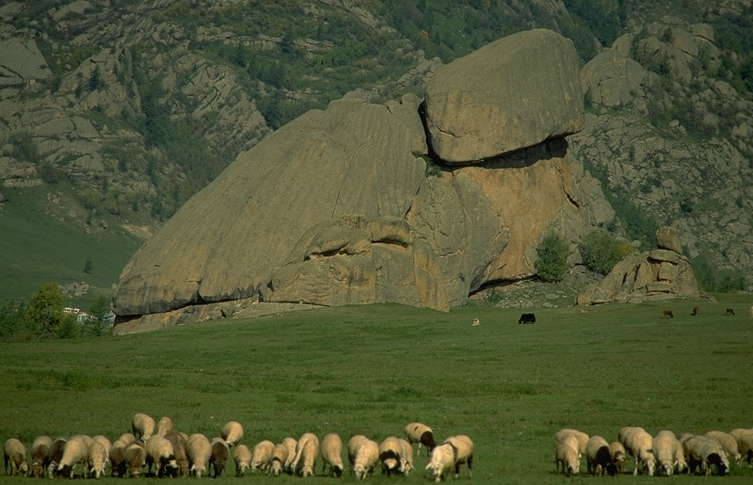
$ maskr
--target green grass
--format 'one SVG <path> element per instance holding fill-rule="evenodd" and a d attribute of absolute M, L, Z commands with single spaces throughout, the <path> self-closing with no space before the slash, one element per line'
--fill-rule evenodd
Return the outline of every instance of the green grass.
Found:
<path fill-rule="evenodd" d="M 9 200 L 0 211 L 0 301 L 29 301 L 38 288 L 49 281 L 55 281 L 62 284 L 85 281 L 94 288 L 86 297 L 66 299 L 66 305 L 88 307 L 99 294 L 111 294 L 111 286 L 115 283 L 124 265 L 142 242 L 119 227 L 118 223 L 103 216 L 94 216 L 94 221 L 109 219 L 108 230 L 101 230 L 95 223 L 87 235 L 84 229 L 85 213 L 77 213 L 75 218 L 70 215 L 74 213 L 69 203 L 67 208 L 48 202 L 48 195 L 53 192 L 44 187 L 19 189 L 3 189 L 3 193 Z M 84 270 L 88 257 L 92 262 L 92 272 L 85 274 Z M 62 204 L 67 205 L 63 197 Z"/>
<path fill-rule="evenodd" d="M 537 309 L 535 325 L 517 325 L 519 310 L 469 306 L 446 313 L 391 304 L 320 309 L 253 319 L 230 319 L 129 336 L 0 345 L 0 438 L 17 437 L 29 444 L 36 435 L 104 434 L 112 439 L 129 430 L 131 416 L 137 412 L 172 417 L 178 429 L 217 437 L 221 425 L 232 418 L 244 424 L 246 444 L 315 432 L 319 437 L 334 430 L 345 440 L 359 432 L 378 440 L 390 435 L 401 435 L 404 424 L 417 419 L 432 426 L 438 439 L 462 432 L 471 436 L 476 444 L 475 472 L 471 484 L 521 483 L 556 484 L 572 481 L 554 474 L 552 435 L 559 427 L 573 427 L 614 440 L 623 425 L 640 425 L 653 434 L 662 429 L 695 433 L 751 426 L 753 320 L 747 314 L 751 295 L 724 295 L 719 303 L 702 304 L 699 316 L 689 316 L 693 303 L 677 301 L 642 305 L 607 305 L 589 308 Z M 417 457 L 415 474 L 391 482 L 424 483 L 425 456 Z M 735 469 L 723 482 L 733 484 L 751 483 L 753 469 Z M 296 483 L 297 478 L 252 476 L 242 481 Z M 671 478 L 674 484 L 708 483 L 709 478 L 684 476 Z M 675 319 L 659 319 L 661 308 L 672 308 Z M 646 483 L 660 478 L 623 477 L 632 483 Z M 722 317 L 725 307 L 734 307 L 737 317 Z M 335 479 L 316 477 L 306 483 L 330 483 Z M 391 480 L 377 474 L 369 481 L 383 484 Z M 231 474 L 217 482 L 239 483 Z M 478 327 L 469 326 L 475 316 L 483 323 Z M 603 480 L 586 477 L 584 472 L 577 480 Z M 12 479 L 0 476 L 0 483 L 11 483 Z"/>

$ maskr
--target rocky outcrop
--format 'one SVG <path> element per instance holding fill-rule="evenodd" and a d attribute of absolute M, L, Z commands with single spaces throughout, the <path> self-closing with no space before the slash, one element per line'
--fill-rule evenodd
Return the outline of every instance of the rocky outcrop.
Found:
<path fill-rule="evenodd" d="M 33 39 L 29 40 L 22 40 L 14 38 L 0 41 L 0 87 L 12 85 L 19 85 L 25 82 L 48 79 L 52 77 L 52 72 L 48 66 L 36 43 Z"/>
<path fill-rule="evenodd" d="M 438 69 L 426 89 L 426 122 L 431 145 L 438 157 L 450 164 L 467 164 L 509 153 L 518 149 L 535 145 L 547 139 L 565 136 L 580 131 L 583 121 L 583 99 L 578 73 L 578 56 L 571 41 L 549 30 L 537 29 L 508 36 L 491 43 L 468 55 Z"/>
<path fill-rule="evenodd" d="M 610 107 L 614 107 L 627 104 L 638 94 L 643 90 L 643 84 L 649 74 L 641 65 L 616 48 L 607 48 L 588 62 L 581 70 L 580 74 L 583 92 L 593 102 Z"/>
<path fill-rule="evenodd" d="M 693 270 L 687 258 L 678 252 L 667 248 L 667 246 L 678 246 L 676 234 L 673 229 L 664 227 L 658 230 L 656 235 L 658 249 L 629 255 L 617 264 L 609 274 L 597 284 L 577 296 L 577 305 L 588 305 L 612 302 L 640 302 L 676 298 L 699 299 L 703 296 L 699 290 Z"/>
<path fill-rule="evenodd" d="M 124 330 L 137 332 L 142 324 L 152 328 L 187 321 L 192 314 L 205 319 L 208 310 L 193 310 L 189 308 L 241 299 L 281 303 L 333 305 L 394 302 L 446 310 L 463 303 L 470 294 L 490 282 L 525 278 L 534 274 L 535 246 L 543 235 L 551 230 L 564 234 L 574 247 L 581 236 L 614 215 L 596 183 L 568 153 L 565 138 L 533 137 L 518 142 L 511 153 L 455 168 L 429 168 L 423 158 L 436 150 L 425 135 L 417 97 L 408 94 L 398 102 L 375 105 L 350 97 L 331 103 L 326 111 L 312 111 L 279 129 L 236 160 L 218 179 L 186 203 L 161 231 L 142 247 L 122 272 L 113 306 Z M 476 143 L 470 137 L 460 149 L 467 151 Z"/>

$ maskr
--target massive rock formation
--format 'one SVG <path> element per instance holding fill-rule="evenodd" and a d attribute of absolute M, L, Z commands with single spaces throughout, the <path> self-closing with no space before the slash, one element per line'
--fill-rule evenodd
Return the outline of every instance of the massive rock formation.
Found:
<path fill-rule="evenodd" d="M 419 109 L 420 100 L 411 94 L 383 106 L 346 98 L 332 103 L 326 111 L 313 110 L 263 139 L 256 147 L 244 153 L 211 184 L 182 207 L 159 234 L 145 244 L 123 270 L 113 304 L 120 323 L 115 332 L 189 321 L 191 314 L 204 319 L 231 300 L 338 305 L 391 301 L 446 310 L 465 301 L 469 294 L 489 282 L 531 277 L 537 241 L 549 230 L 564 234 L 575 245 L 580 236 L 613 216 L 596 182 L 567 153 L 567 141 L 552 134 L 566 132 L 576 125 L 553 121 L 543 129 L 535 123 L 521 125 L 517 144 L 505 143 L 507 155 L 482 154 L 487 160 L 468 158 L 461 167 L 448 168 L 444 159 L 432 161 L 445 169 L 427 166 L 428 153 L 439 153 L 434 145 L 429 146 L 419 112 L 425 111 L 425 121 L 455 109 L 458 118 L 476 126 L 478 119 L 466 116 L 452 95 L 436 96 L 439 92 L 456 93 L 460 85 L 483 85 L 475 74 L 482 76 L 487 92 L 497 91 L 510 102 L 534 83 L 526 79 L 526 88 L 487 76 L 482 68 L 507 51 L 505 43 L 499 42 L 468 59 L 459 60 L 467 70 L 467 78 L 433 78 L 428 89 L 436 94 Z M 528 74 L 535 79 L 572 72 L 572 78 L 560 79 L 560 83 L 545 84 L 547 92 L 530 91 L 518 101 L 524 106 L 538 106 L 538 98 L 580 96 L 576 59 L 568 54 L 551 62 L 534 63 L 539 69 Z M 517 62 L 528 67 L 542 42 L 552 44 L 554 33 L 539 30 L 523 34 L 533 48 L 530 52 L 519 46 Z M 459 153 L 473 153 L 474 137 L 458 145 Z M 484 119 L 484 123 L 505 127 L 499 113 Z M 573 110 L 569 118 L 580 119 L 582 111 Z M 562 92 L 551 93 L 561 82 Z M 520 67 L 510 61 L 511 71 Z"/>

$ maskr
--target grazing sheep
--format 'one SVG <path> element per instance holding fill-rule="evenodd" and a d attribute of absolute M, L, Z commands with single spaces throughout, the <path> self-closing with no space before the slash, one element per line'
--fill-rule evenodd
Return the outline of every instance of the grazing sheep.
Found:
<path fill-rule="evenodd" d="M 328 433 L 322 440 L 320 451 L 320 456 L 322 460 L 322 474 L 326 476 L 326 470 L 329 465 L 329 476 L 341 477 L 344 469 L 342 455 L 343 444 L 341 439 L 337 433 Z"/>
<path fill-rule="evenodd" d="M 50 437 L 42 435 L 43 436 L 37 436 L 33 441 L 31 448 L 31 473 L 33 477 L 40 478 L 44 477 L 46 469 L 49 464 L 49 454 L 52 441 Z"/>
<path fill-rule="evenodd" d="M 48 477 L 53 477 L 62 458 L 64 452 L 65 444 L 69 441 L 65 438 L 58 438 L 54 441 L 53 441 L 49 451 Z"/>
<path fill-rule="evenodd" d="M 480 326 L 480 320 L 478 318 L 474 318 L 472 321 L 471 326 Z"/>
<path fill-rule="evenodd" d="M 400 456 L 401 457 L 400 472 L 401 473 L 406 476 L 414 469 L 413 450 L 411 445 L 406 439 L 399 438 L 399 442 L 401 447 L 401 451 Z"/>
<path fill-rule="evenodd" d="M 519 324 L 532 324 L 536 322 L 536 318 L 534 313 L 522 313 L 520 317 L 518 323 Z"/>
<path fill-rule="evenodd" d="M 147 459 L 146 460 L 150 474 L 153 463 L 156 467 L 155 476 L 161 478 L 169 474 L 177 474 L 178 465 L 175 457 L 174 448 L 171 441 L 160 435 L 152 435 L 146 442 Z"/>
<path fill-rule="evenodd" d="M 734 316 L 735 314 L 734 310 L 731 308 L 726 308 L 725 311 L 725 316 Z"/>
<path fill-rule="evenodd" d="M 348 458 L 351 474 L 353 474 L 354 470 L 354 461 L 356 456 L 356 452 L 361 443 L 369 439 L 366 436 L 358 434 L 351 437 L 348 443 Z"/>
<path fill-rule="evenodd" d="M 252 455 L 251 466 L 251 472 L 254 473 L 257 469 L 264 473 L 268 473 L 271 465 L 272 456 L 274 451 L 275 444 L 268 440 L 263 440 L 255 445 Z"/>
<path fill-rule="evenodd" d="M 291 463 L 291 467 L 295 475 L 299 475 L 301 472 L 301 467 L 300 465 L 301 459 L 305 445 L 308 441 L 313 441 L 316 445 L 317 455 L 318 453 L 319 441 L 317 436 L 312 433 L 304 433 L 299 439 L 296 444 L 295 453 L 294 458 Z"/>
<path fill-rule="evenodd" d="M 729 469 L 729 463 L 727 455 L 721 445 L 716 439 L 707 436 L 697 435 L 686 440 L 683 444 L 684 451 L 688 461 L 689 470 L 691 474 L 695 472 L 696 467 L 699 467 L 701 474 L 710 475 L 712 464 L 716 469 L 718 475 L 725 475 Z"/>
<path fill-rule="evenodd" d="M 238 443 L 242 438 L 244 434 L 243 427 L 239 422 L 235 421 L 228 421 L 221 429 L 221 438 L 231 447 Z"/>
<path fill-rule="evenodd" d="M 580 456 L 585 453 L 589 438 L 589 435 L 576 429 L 568 428 L 563 428 L 555 433 L 555 444 L 563 443 L 569 441 L 574 438 L 578 445 L 574 447 Z"/>
<path fill-rule="evenodd" d="M 559 442 L 556 447 L 555 459 L 556 473 L 559 473 L 560 467 L 561 466 L 563 474 L 568 476 L 577 475 L 579 472 L 580 460 L 578 455 L 578 451 L 569 444 L 564 442 Z"/>
<path fill-rule="evenodd" d="M 314 436 L 315 440 L 310 438 L 304 441 L 298 462 L 295 467 L 296 475 L 299 475 L 303 477 L 314 477 L 314 467 L 316 467 L 316 459 L 319 455 L 319 439 Z"/>
<path fill-rule="evenodd" d="M 698 306 L 695 306 L 692 311 L 691 314 L 691 316 L 696 316 L 699 312 L 700 310 Z"/>
<path fill-rule="evenodd" d="M 642 466 L 649 476 L 653 476 L 655 467 L 655 458 L 652 451 L 653 441 L 653 437 L 642 428 L 638 427 L 623 427 L 618 434 L 618 441 L 623 444 L 628 454 L 633 457 L 634 463 L 633 476 L 637 475 L 640 467 Z"/>
<path fill-rule="evenodd" d="M 176 475 L 180 477 L 188 477 L 190 473 L 189 470 L 190 467 L 186 449 L 187 443 L 187 436 L 183 433 L 175 431 L 170 431 L 163 436 L 172 443 L 176 463 L 177 465 Z"/>
<path fill-rule="evenodd" d="M 733 461 L 737 464 L 741 464 L 742 455 L 739 450 L 736 438 L 732 435 L 725 432 L 713 430 L 714 431 L 709 431 L 704 435 L 716 439 L 722 446 L 722 447 L 727 454 L 729 459 Z"/>
<path fill-rule="evenodd" d="M 135 440 L 127 445 L 124 451 L 124 456 L 128 471 L 131 477 L 136 478 L 143 476 L 143 468 L 145 464 L 147 455 L 145 445 L 140 440 Z"/>
<path fill-rule="evenodd" d="M 153 435 L 155 428 L 155 422 L 153 418 L 146 414 L 142 413 L 136 413 L 132 418 L 132 431 L 135 436 L 145 442 Z"/>
<path fill-rule="evenodd" d="M 97 479 L 105 475 L 105 470 L 109 455 L 109 449 L 105 447 L 101 441 L 92 441 L 89 447 L 88 454 L 88 463 L 90 475 Z"/>
<path fill-rule="evenodd" d="M 612 462 L 612 458 L 610 452 L 609 444 L 606 439 L 597 435 L 589 438 L 586 448 L 587 466 L 589 474 L 603 476 L 605 472 L 610 475 L 614 475 L 614 466 Z"/>
<path fill-rule="evenodd" d="M 753 429 L 746 429 L 738 428 L 729 432 L 736 439 L 738 446 L 738 452 L 741 456 L 740 461 L 744 458 L 749 465 L 753 460 Z"/>
<path fill-rule="evenodd" d="M 673 314 L 671 310 L 667 309 L 663 310 L 662 311 L 662 318 L 673 318 Z"/>
<path fill-rule="evenodd" d="M 84 467 L 83 474 L 85 478 L 87 475 L 86 465 L 88 464 L 89 456 L 89 448 L 93 441 L 90 437 L 82 435 L 76 435 L 66 442 L 64 447 L 63 454 L 57 469 L 58 474 L 72 478 L 74 474 L 74 468 L 78 463 Z"/>
<path fill-rule="evenodd" d="M 198 478 L 200 478 L 202 474 L 207 472 L 208 463 L 211 455 L 211 442 L 202 434 L 196 433 L 189 436 L 186 446 L 186 452 L 189 460 L 190 472 Z"/>
<path fill-rule="evenodd" d="M 295 458 L 296 452 L 297 440 L 291 437 L 287 437 L 283 439 L 282 444 L 287 449 L 287 455 L 284 464 L 283 469 L 289 474 L 294 474 L 293 462 Z"/>
<path fill-rule="evenodd" d="M 29 469 L 26 457 L 26 447 L 21 441 L 15 438 L 9 438 L 4 444 L 4 461 L 6 474 L 11 475 L 26 475 Z"/>
<path fill-rule="evenodd" d="M 382 473 L 388 476 L 399 471 L 401 460 L 400 451 L 401 453 L 401 445 L 397 438 L 393 436 L 384 439 L 379 446 L 379 458 L 382 464 Z"/>
<path fill-rule="evenodd" d="M 235 462 L 236 470 L 236 476 L 239 477 L 245 476 L 246 471 L 250 470 L 253 456 L 252 452 L 244 443 L 235 447 L 233 453 L 233 457 Z"/>
<path fill-rule="evenodd" d="M 678 449 L 681 451 L 682 447 L 674 432 L 667 430 L 661 430 L 653 439 L 652 448 L 655 458 L 658 475 L 663 476 L 671 476 L 678 465 L 677 461 Z"/>
<path fill-rule="evenodd" d="M 287 474 L 287 465 L 289 452 L 287 445 L 283 442 L 276 444 L 273 450 L 273 455 L 271 461 L 270 468 L 272 476 L 279 476 L 284 470 Z M 295 442 L 294 438 L 288 438 L 294 442 Z"/>
<path fill-rule="evenodd" d="M 173 430 L 173 422 L 170 417 L 162 416 L 157 423 L 157 434 L 164 437 L 168 433 Z"/>
<path fill-rule="evenodd" d="M 456 435 L 446 439 L 444 443 L 449 443 L 455 451 L 455 478 L 459 478 L 460 469 L 460 465 L 465 463 L 467 465 L 469 472 L 469 478 L 472 478 L 472 464 L 474 453 L 474 445 L 471 439 L 466 435 Z"/>
<path fill-rule="evenodd" d="M 124 477 L 127 470 L 127 464 L 125 458 L 125 450 L 128 445 L 135 440 L 135 436 L 131 433 L 124 433 L 112 443 L 109 454 L 109 458 L 111 465 L 111 476 Z"/>
<path fill-rule="evenodd" d="M 222 437 L 217 437 L 212 440 L 210 444 L 211 446 L 211 452 L 209 460 L 210 469 L 213 473 L 212 477 L 217 478 L 221 477 L 226 465 L 227 460 L 230 454 L 230 448 L 226 441 Z"/>
<path fill-rule="evenodd" d="M 109 439 L 103 435 L 97 435 L 92 438 L 93 441 L 101 444 L 104 448 L 108 455 L 112 445 Z"/>
<path fill-rule="evenodd" d="M 368 439 L 358 440 L 353 453 L 352 466 L 353 472 L 358 480 L 363 480 L 373 473 L 374 468 L 379 460 L 379 446 L 375 441 Z"/>
<path fill-rule="evenodd" d="M 422 444 L 426 447 L 429 454 L 436 445 L 435 443 L 432 429 L 426 425 L 418 422 L 412 422 L 405 426 L 404 429 L 405 434 L 409 443 L 418 443 L 418 447 L 416 456 L 420 456 Z"/>
<path fill-rule="evenodd" d="M 626 459 L 626 451 L 623 445 L 619 441 L 611 442 L 609 447 L 611 459 L 615 471 L 615 475 L 620 475 L 624 472 Z"/>

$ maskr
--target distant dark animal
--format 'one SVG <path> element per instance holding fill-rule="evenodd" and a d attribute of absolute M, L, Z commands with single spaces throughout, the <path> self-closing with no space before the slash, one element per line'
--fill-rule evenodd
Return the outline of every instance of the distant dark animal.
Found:
<path fill-rule="evenodd" d="M 734 316 L 735 314 L 734 310 L 731 308 L 726 308 L 725 312 L 725 316 Z"/>
<path fill-rule="evenodd" d="M 665 309 L 666 310 L 662 310 L 662 318 L 673 318 L 673 314 L 671 310 Z"/>
<path fill-rule="evenodd" d="M 532 324 L 536 322 L 536 319 L 535 314 L 531 313 L 523 313 L 525 314 L 521 314 L 518 324 Z"/>
<path fill-rule="evenodd" d="M 691 314 L 692 316 L 696 316 L 699 312 L 699 307 L 697 306 L 695 306 L 692 311 Z"/>

